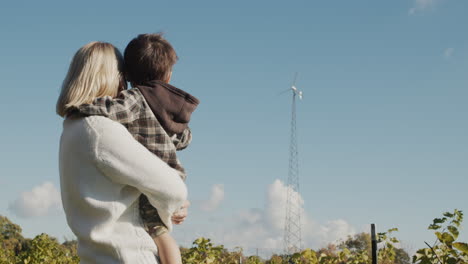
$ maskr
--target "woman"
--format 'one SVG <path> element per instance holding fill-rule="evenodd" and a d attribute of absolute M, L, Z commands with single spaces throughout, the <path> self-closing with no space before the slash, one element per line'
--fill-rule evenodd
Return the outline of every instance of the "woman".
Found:
<path fill-rule="evenodd" d="M 136 141 L 122 125 L 104 117 L 94 116 L 79 118 L 66 115 L 71 107 L 91 102 L 95 98 L 105 96 L 116 96 L 125 83 L 122 76 L 122 57 L 119 51 L 109 43 L 92 42 L 79 49 L 72 60 L 57 103 L 57 112 L 60 116 L 65 117 L 60 145 L 59 161 L 62 201 L 68 223 L 78 240 L 78 253 L 82 263 L 158 263 L 155 257 L 157 249 L 151 237 L 145 232 L 140 219 L 138 207 L 138 199 L 141 194 L 145 194 L 152 205 L 157 209 L 162 220 L 166 223 L 171 221 L 171 217 L 182 205 L 186 199 L 187 193 L 186 186 L 174 170 Z"/>

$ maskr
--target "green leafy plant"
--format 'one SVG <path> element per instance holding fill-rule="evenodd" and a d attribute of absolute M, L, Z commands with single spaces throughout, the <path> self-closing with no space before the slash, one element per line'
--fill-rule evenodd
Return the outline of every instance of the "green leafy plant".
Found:
<path fill-rule="evenodd" d="M 189 249 L 182 252 L 182 259 L 183 263 L 190 264 L 211 264 L 220 263 L 219 261 L 224 251 L 224 246 L 215 246 L 211 243 L 210 239 L 204 238 L 199 238 L 193 242 L 193 247 Z"/>
<path fill-rule="evenodd" d="M 53 264 L 78 264 L 79 260 L 78 256 L 73 252 L 72 252 L 62 245 L 58 243 L 56 239 L 50 237 L 46 234 L 40 234 L 33 239 L 30 244 L 29 248 L 21 253 L 18 257 L 18 263 L 25 264 L 40 264 L 44 263 Z"/>
<path fill-rule="evenodd" d="M 291 255 L 274 255 L 268 260 L 264 260 L 257 256 L 244 256 L 242 248 L 238 248 L 230 252 L 221 245 L 214 245 L 209 238 L 199 238 L 194 241 L 192 248 L 181 248 L 183 264 L 288 264 L 292 263 L 299 264 L 371 264 L 371 241 L 369 233 L 361 233 L 349 237 L 338 245 L 331 244 L 327 247 L 317 251 L 306 249 Z M 37 264 L 41 263 L 54 264 L 78 264 L 77 241 L 67 241 L 61 244 L 54 238 L 44 234 L 39 235 L 32 239 L 23 238 L 21 227 L 11 222 L 8 218 L 0 216 L 0 264 Z M 441 218 L 435 218 L 428 229 L 433 230 L 437 240 L 431 245 L 426 243 L 428 247 L 418 250 L 411 261 L 416 264 L 468 264 L 468 244 L 457 240 L 459 236 L 459 230 L 464 217 L 462 211 L 455 210 L 451 212 L 445 212 Z M 409 264 L 409 256 L 404 250 L 397 247 L 399 240 L 393 235 L 399 229 L 393 228 L 378 234 L 378 256 L 379 264 Z"/>
<path fill-rule="evenodd" d="M 393 264 L 395 260 L 396 256 L 395 245 L 393 244 L 400 243 L 398 239 L 392 236 L 391 237 L 392 233 L 398 231 L 397 227 L 390 229 L 386 232 L 382 233 L 378 233 L 378 235 L 377 239 L 379 244 L 382 244 L 382 248 L 378 250 L 378 262 L 382 264 Z"/>
<path fill-rule="evenodd" d="M 426 242 L 427 248 L 419 249 L 413 257 L 413 263 L 424 264 L 464 264 L 468 263 L 468 244 L 463 242 L 458 242 L 459 230 L 461 224 L 463 220 L 463 212 L 456 209 L 452 212 L 445 212 L 442 218 L 435 218 L 432 224 L 427 228 L 430 230 L 434 230 L 434 233 L 437 238 L 432 246 Z"/>

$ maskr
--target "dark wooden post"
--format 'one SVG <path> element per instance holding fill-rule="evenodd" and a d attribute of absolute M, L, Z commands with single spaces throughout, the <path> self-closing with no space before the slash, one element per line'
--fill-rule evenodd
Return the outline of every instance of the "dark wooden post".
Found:
<path fill-rule="evenodd" d="M 372 253 L 372 264 L 377 264 L 377 242 L 375 228 L 375 224 L 371 224 L 371 243 L 372 249 L 371 247 Z"/>

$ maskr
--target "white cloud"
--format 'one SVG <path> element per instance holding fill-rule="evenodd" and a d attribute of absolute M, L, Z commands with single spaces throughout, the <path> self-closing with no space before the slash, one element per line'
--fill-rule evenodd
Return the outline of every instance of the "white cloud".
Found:
<path fill-rule="evenodd" d="M 446 49 L 445 49 L 443 54 L 444 56 L 444 58 L 448 59 L 452 57 L 455 50 L 454 48 L 448 48 Z"/>
<path fill-rule="evenodd" d="M 35 187 L 30 191 L 24 192 L 14 201 L 9 204 L 9 208 L 12 212 L 21 217 L 28 218 L 47 215 L 52 212 L 57 211 L 61 208 L 61 198 L 60 193 L 51 182 L 46 182 L 41 185 Z"/>
<path fill-rule="evenodd" d="M 264 208 L 257 208 L 245 209 L 237 212 L 225 219 L 217 219 L 218 225 L 212 224 L 206 226 L 202 228 L 198 227 L 188 227 L 182 232 L 185 239 L 182 243 L 189 244 L 195 237 L 188 238 L 186 233 L 192 233 L 198 237 L 202 236 L 210 238 L 216 243 L 224 244 L 227 248 L 233 248 L 239 246 L 243 248 L 245 253 L 250 254 L 255 254 L 252 250 L 257 249 L 261 250 L 260 254 L 266 256 L 275 253 L 282 253 L 284 232 L 286 197 L 288 188 L 281 180 L 276 180 L 268 186 L 266 194 L 266 203 Z M 304 202 L 303 198 L 298 194 L 293 192 L 293 195 L 299 195 L 298 203 L 301 209 L 302 223 L 302 236 L 303 246 L 311 248 L 318 248 L 339 240 L 356 233 L 355 229 L 343 219 L 332 220 L 323 224 L 316 223 L 305 210 L 303 206 Z M 205 228 L 208 230 L 200 230 Z"/>
<path fill-rule="evenodd" d="M 344 220 L 340 219 L 330 221 L 324 224 L 320 224 L 314 221 L 310 215 L 304 210 L 304 201 L 301 195 L 291 190 L 293 198 L 295 196 L 299 199 L 293 199 L 299 203 L 295 205 L 302 209 L 300 209 L 302 224 L 302 237 L 304 245 L 316 247 L 323 246 L 326 244 L 336 242 L 340 239 L 344 238 L 351 234 L 355 234 L 355 229 Z M 277 246 L 282 246 L 282 238 L 285 221 L 286 195 L 289 187 L 285 186 L 283 182 L 277 179 L 269 186 L 267 196 L 266 217 L 271 226 L 281 235 L 280 241 L 276 241 Z"/>
<path fill-rule="evenodd" d="M 355 234 L 356 232 L 355 228 L 354 228 L 348 223 L 344 220 L 343 219 L 339 219 L 337 220 L 328 221 L 325 225 L 320 226 L 320 231 L 319 229 L 317 233 L 319 234 L 323 241 L 327 241 L 330 243 L 336 243 L 345 238 L 349 235 Z"/>
<path fill-rule="evenodd" d="M 412 8 L 409 9 L 409 14 L 412 15 L 426 10 L 432 8 L 434 8 L 436 4 L 439 0 L 414 0 L 414 4 Z"/>
<path fill-rule="evenodd" d="M 209 200 L 203 202 L 201 206 L 201 209 L 205 211 L 212 211 L 216 210 L 224 199 L 224 185 L 220 184 L 216 184 L 212 186 L 211 193 Z"/>

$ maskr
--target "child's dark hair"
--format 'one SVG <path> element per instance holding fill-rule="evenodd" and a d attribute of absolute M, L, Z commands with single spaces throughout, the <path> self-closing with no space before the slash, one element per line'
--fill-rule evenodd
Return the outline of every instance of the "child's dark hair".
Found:
<path fill-rule="evenodd" d="M 125 67 L 127 80 L 133 85 L 139 85 L 152 80 L 156 80 L 165 81 L 169 79 L 172 69 L 178 58 L 176 53 L 171 44 L 163 37 L 161 32 L 156 34 L 140 34 L 129 42 L 124 52 Z"/>

